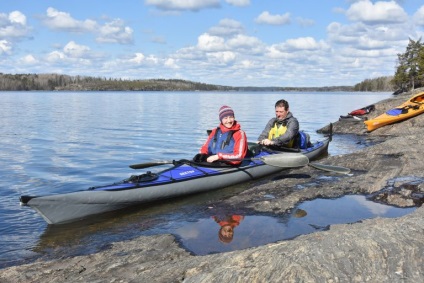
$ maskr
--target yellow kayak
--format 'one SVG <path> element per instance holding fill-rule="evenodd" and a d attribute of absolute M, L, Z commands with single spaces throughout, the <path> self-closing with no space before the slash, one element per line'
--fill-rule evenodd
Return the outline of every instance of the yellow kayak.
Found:
<path fill-rule="evenodd" d="M 424 112 L 424 92 L 422 92 L 416 95 L 415 95 L 399 106 L 389 110 L 383 114 L 372 119 L 364 121 L 366 125 L 369 132 L 386 125 L 395 123 L 418 115 Z"/>

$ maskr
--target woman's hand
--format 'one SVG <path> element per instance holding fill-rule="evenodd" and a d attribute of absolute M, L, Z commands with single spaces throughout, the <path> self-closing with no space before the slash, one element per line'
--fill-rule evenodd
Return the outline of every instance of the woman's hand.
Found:
<path fill-rule="evenodd" d="M 219 159 L 218 155 L 212 155 L 207 158 L 207 162 L 211 163 L 218 160 Z"/>

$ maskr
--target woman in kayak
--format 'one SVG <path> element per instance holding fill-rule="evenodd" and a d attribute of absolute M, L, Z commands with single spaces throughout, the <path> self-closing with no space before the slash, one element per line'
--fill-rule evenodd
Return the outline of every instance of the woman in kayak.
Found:
<path fill-rule="evenodd" d="M 244 216 L 240 215 L 232 215 L 224 218 L 225 219 L 221 219 L 218 217 L 214 216 L 213 218 L 221 227 L 218 233 L 218 237 L 221 242 L 225 243 L 229 243 L 233 240 L 234 234 L 234 228 L 237 227 L 244 218 Z"/>
<path fill-rule="evenodd" d="M 245 158 L 248 149 L 246 133 L 241 130 L 241 126 L 235 119 L 234 111 L 231 107 L 224 105 L 219 110 L 219 117 L 220 123 L 218 127 L 212 130 L 206 141 L 201 148 L 199 154 L 195 156 L 194 161 L 199 162 L 206 162 L 210 163 L 215 162 L 224 163 L 234 165 L 238 165 L 241 163 L 241 159 Z"/>
<path fill-rule="evenodd" d="M 289 105 L 287 101 L 282 99 L 275 103 L 275 113 L 276 117 L 270 119 L 265 128 L 261 134 L 258 138 L 258 143 L 269 147 L 277 150 L 280 148 L 289 148 L 296 147 L 295 142 L 297 136 L 299 132 L 299 123 L 297 119 L 293 116 L 289 109 Z"/>

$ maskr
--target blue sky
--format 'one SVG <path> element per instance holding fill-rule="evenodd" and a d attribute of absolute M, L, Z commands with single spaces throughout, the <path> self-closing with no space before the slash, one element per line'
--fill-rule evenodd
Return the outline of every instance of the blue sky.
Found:
<path fill-rule="evenodd" d="M 0 73 L 55 73 L 131 79 L 149 79 L 156 78 L 189 80 L 199 82 L 235 86 L 320 86 L 353 85 L 367 79 L 394 74 L 398 53 L 404 53 L 409 39 L 417 40 L 424 36 L 424 3 L 420 0 L 388 1 L 314 0 L 84 0 L 61 1 L 57 0 L 16 0 L 10 1 L 0 0 Z"/>

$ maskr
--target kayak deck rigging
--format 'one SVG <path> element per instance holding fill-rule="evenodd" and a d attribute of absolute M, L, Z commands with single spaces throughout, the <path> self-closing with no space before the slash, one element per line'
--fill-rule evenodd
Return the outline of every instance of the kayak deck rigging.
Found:
<path fill-rule="evenodd" d="M 188 179 L 202 178 L 208 176 L 220 174 L 221 175 L 234 172 L 235 171 L 242 171 L 253 166 L 264 165 L 264 163 L 260 161 L 252 160 L 248 162 L 243 162 L 241 166 L 222 166 L 218 167 L 213 165 L 209 165 L 205 162 L 199 163 L 190 160 L 182 159 L 183 160 L 173 161 L 173 167 L 162 171 L 158 173 L 152 173 L 151 171 L 138 175 L 133 175 L 128 178 L 116 183 L 109 185 L 91 187 L 87 190 L 96 191 L 115 191 L 133 189 L 139 189 L 145 187 L 155 186 L 185 181 Z"/>

